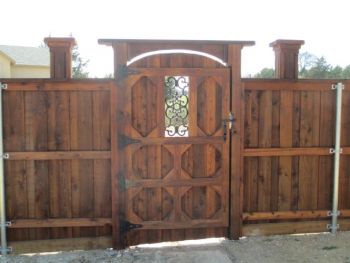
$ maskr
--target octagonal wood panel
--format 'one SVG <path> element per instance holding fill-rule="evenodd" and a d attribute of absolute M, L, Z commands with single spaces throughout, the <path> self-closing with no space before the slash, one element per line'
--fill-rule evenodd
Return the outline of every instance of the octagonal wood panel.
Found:
<path fill-rule="evenodd" d="M 174 166 L 174 159 L 172 155 L 165 147 L 161 146 L 155 146 L 150 145 L 146 146 L 143 146 L 134 152 L 132 158 L 132 166 L 134 174 L 144 179 L 152 179 L 163 178 L 171 171 Z M 160 162 L 160 167 L 158 166 Z"/>
<path fill-rule="evenodd" d="M 212 188 L 208 186 L 203 186 L 201 187 L 193 187 L 189 190 L 182 196 L 181 203 L 182 209 L 185 214 L 192 219 L 210 219 L 218 212 L 221 207 L 221 198 L 219 194 Z"/>
<path fill-rule="evenodd" d="M 186 171 L 191 177 L 195 178 L 199 178 L 214 177 L 217 171 L 221 168 L 222 164 L 221 152 L 217 150 L 213 145 L 207 144 L 197 144 L 195 145 L 191 145 L 182 155 L 181 165 L 182 169 Z"/>
<path fill-rule="evenodd" d="M 150 132 L 156 128 L 157 124 L 157 110 L 158 90 L 156 86 L 146 77 L 141 77 L 131 88 L 132 103 L 131 122 L 132 126 L 142 135 L 140 136 L 146 137 Z"/>
<path fill-rule="evenodd" d="M 208 136 L 212 135 L 221 127 L 222 123 L 222 87 L 218 84 L 214 78 L 209 77 L 200 84 L 197 89 L 197 98 L 198 96 L 197 105 L 197 123 L 199 128 Z"/>
<path fill-rule="evenodd" d="M 165 220 L 169 217 L 173 208 L 173 199 L 171 195 L 163 188 L 143 188 L 132 200 L 132 209 L 134 213 L 144 221 Z"/>

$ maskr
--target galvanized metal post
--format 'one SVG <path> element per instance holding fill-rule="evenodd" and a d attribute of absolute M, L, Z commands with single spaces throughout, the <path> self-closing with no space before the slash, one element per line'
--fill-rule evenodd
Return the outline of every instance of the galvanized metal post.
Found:
<path fill-rule="evenodd" d="M 331 225 L 328 227 L 331 229 L 331 233 L 335 234 L 338 228 L 337 219 L 339 214 L 338 207 L 338 200 L 339 178 L 339 167 L 341 150 L 340 146 L 341 130 L 341 125 L 342 103 L 342 92 L 345 86 L 341 83 L 336 83 L 338 84 L 332 85 L 332 89 L 336 89 L 336 115 L 335 138 L 335 146 L 332 152 L 334 155 L 334 167 L 333 190 L 333 197 L 332 210 L 331 214 L 332 218 Z"/>
<path fill-rule="evenodd" d="M 0 220 L 1 252 L 2 255 L 6 255 L 8 251 L 6 233 L 6 228 L 7 224 L 6 219 L 5 198 L 5 191 L 4 170 L 4 159 L 5 157 L 3 145 L 3 127 L 2 96 L 3 89 L 7 89 L 7 85 L 5 84 L 0 83 Z"/>

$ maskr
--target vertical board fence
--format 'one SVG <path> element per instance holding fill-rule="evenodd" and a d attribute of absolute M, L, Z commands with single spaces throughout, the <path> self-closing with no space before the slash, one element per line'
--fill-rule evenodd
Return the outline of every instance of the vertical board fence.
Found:
<path fill-rule="evenodd" d="M 245 79 L 243 83 L 245 112 L 244 123 L 245 128 L 244 145 L 244 192 L 243 235 L 296 233 L 303 232 L 326 232 L 330 217 L 329 212 L 332 208 L 333 174 L 333 155 L 330 151 L 334 146 L 336 91 L 330 88 L 337 81 L 325 80 L 300 80 L 296 81 L 274 80 L 251 80 Z M 349 191 L 350 187 L 349 160 L 350 146 L 348 136 L 350 129 L 350 93 L 346 88 L 343 93 L 342 116 L 341 158 L 339 200 L 340 217 L 350 217 L 350 198 Z M 350 221 L 342 220 L 340 226 L 340 230 L 348 230 L 350 226 Z M 350 81 L 343 81 L 345 87 L 349 87 Z"/>
<path fill-rule="evenodd" d="M 0 80 L 8 85 L 3 94 L 3 128 L 5 160 L 6 215 L 10 223 L 7 232 L 9 242 L 16 252 L 53 251 L 64 249 L 85 249 L 115 247 L 142 243 L 199 238 L 215 236 L 237 238 L 241 236 L 317 232 L 327 232 L 330 221 L 332 206 L 335 133 L 336 93 L 331 87 L 338 80 L 297 80 L 297 51 L 302 41 L 275 42 L 277 76 L 281 79 L 244 79 L 240 78 L 241 50 L 248 42 L 124 41 L 101 40 L 113 47 L 115 52 L 115 80 L 71 80 L 69 65 L 61 65 L 70 55 L 70 49 L 75 42 L 71 39 L 47 39 L 49 46 L 54 47 L 53 78 L 44 80 L 26 79 L 14 80 L 8 79 Z M 190 102 L 191 133 L 197 125 L 198 133 L 185 138 L 164 138 L 163 87 L 164 76 L 180 74 L 191 79 L 194 101 Z M 350 230 L 350 91 L 350 80 L 341 80 L 345 87 L 342 100 L 341 145 L 339 188 L 339 230 Z M 127 68 L 127 62 L 145 53 L 169 48 L 178 49 L 184 48 L 208 53 L 226 63 L 219 64 L 207 57 L 200 57 L 194 54 L 159 54 L 143 58 Z M 176 167 L 174 174 L 185 175 L 182 180 L 156 177 L 155 170 L 170 170 L 170 166 Z M 154 220 L 165 206 L 175 207 L 177 220 L 167 221 L 167 215 Z M 205 178 L 201 162 L 211 169 L 227 171 L 221 177 Z M 200 131 L 197 119 L 206 123 L 215 122 L 215 134 Z M 282 52 L 285 43 L 294 47 L 292 57 Z M 154 117 L 159 123 L 145 123 L 155 108 L 159 109 Z M 219 223 L 209 224 L 222 211 Z M 225 142 L 226 151 L 220 151 L 222 146 L 209 146 Z M 232 125 L 230 116 L 236 119 L 230 132 L 228 126 Z M 148 173 L 133 179 L 133 173 Z M 128 197 L 128 192 L 138 196 L 137 200 Z M 158 129 L 154 135 L 147 137 L 154 127 Z M 137 133 L 146 126 L 147 134 Z M 194 179 L 189 171 L 197 168 Z M 202 150 L 207 143 L 209 155 Z M 141 148 L 137 156 L 133 148 Z M 61 51 L 64 40 L 66 50 Z M 185 188 L 180 195 L 179 186 Z M 127 104 L 134 99 L 137 104 Z M 226 78 L 218 78 L 220 72 Z M 182 146 L 184 154 L 178 152 Z"/>
<path fill-rule="evenodd" d="M 111 229 L 110 144 L 110 81 L 96 81 L 92 80 L 59 82 L 46 80 L 40 81 L 31 80 L 18 82 L 12 80 L 6 81 L 8 88 L 4 94 L 3 104 L 4 118 L 4 151 L 9 154 L 9 159 L 5 161 L 6 198 L 7 216 L 11 223 L 8 232 L 9 241 L 38 240 L 65 238 L 75 238 L 111 235 Z"/>

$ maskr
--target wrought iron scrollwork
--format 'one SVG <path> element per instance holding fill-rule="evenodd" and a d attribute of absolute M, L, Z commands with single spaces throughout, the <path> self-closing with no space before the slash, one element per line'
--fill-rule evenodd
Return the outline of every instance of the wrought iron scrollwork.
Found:
<path fill-rule="evenodd" d="M 166 125 L 165 134 L 166 137 L 184 137 L 188 136 L 188 117 L 189 113 L 188 109 L 189 99 L 189 80 L 188 76 L 166 76 L 165 79 L 165 127 Z"/>

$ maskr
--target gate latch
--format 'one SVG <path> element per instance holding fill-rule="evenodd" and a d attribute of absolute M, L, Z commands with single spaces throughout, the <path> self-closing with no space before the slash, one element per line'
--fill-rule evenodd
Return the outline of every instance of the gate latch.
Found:
<path fill-rule="evenodd" d="M 135 224 L 130 222 L 126 220 L 121 220 L 120 223 L 120 227 L 121 233 L 126 233 L 131 230 L 134 229 L 142 228 L 142 225 L 140 224 Z"/>
<path fill-rule="evenodd" d="M 232 130 L 233 126 L 233 125 L 236 120 L 233 115 L 231 111 L 229 114 L 229 117 L 226 119 L 221 120 L 223 121 L 223 140 L 226 141 L 227 135 L 227 124 L 228 122 L 228 127 L 230 131 Z"/>

